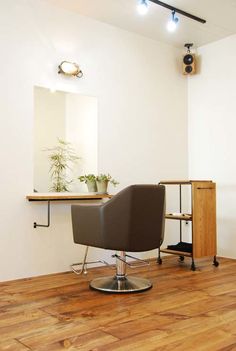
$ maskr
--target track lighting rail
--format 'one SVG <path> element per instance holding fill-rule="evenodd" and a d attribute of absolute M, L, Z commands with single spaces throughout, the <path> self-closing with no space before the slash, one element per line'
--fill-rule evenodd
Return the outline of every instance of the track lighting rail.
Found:
<path fill-rule="evenodd" d="M 205 22 L 206 24 L 206 20 L 203 19 L 191 14 L 184 11 L 180 9 L 174 7 L 161 1 L 157 0 L 149 0 L 152 2 L 156 4 L 166 8 L 170 10 L 180 14 L 191 19 L 199 22 L 204 24 Z"/>

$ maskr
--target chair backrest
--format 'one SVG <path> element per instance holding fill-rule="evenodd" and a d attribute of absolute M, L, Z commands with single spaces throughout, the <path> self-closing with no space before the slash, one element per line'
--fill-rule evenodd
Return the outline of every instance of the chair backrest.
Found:
<path fill-rule="evenodd" d="M 104 248 L 116 250 L 129 251 L 131 252 L 146 251 L 157 248 L 161 245 L 164 237 L 165 213 L 165 187 L 161 185 L 131 185 L 120 192 L 101 207 L 101 216 L 102 226 L 101 230 L 104 244 Z"/>

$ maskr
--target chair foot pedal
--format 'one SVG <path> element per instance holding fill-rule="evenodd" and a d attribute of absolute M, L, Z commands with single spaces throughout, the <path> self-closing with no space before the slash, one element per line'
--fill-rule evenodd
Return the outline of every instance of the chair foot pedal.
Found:
<path fill-rule="evenodd" d="M 131 268 L 136 268 L 149 266 L 150 265 L 149 261 L 146 261 L 136 257 L 129 255 L 127 255 L 126 253 L 124 257 L 117 254 L 113 254 L 112 257 L 118 259 L 123 262 Z M 127 257 L 132 259 L 136 262 L 135 263 L 131 263 L 126 261 L 125 258 Z"/>

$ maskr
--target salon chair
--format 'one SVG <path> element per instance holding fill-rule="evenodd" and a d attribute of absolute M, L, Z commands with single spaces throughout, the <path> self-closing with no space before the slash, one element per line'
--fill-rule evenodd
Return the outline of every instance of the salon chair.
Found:
<path fill-rule="evenodd" d="M 116 272 L 115 276 L 95 278 L 90 283 L 90 287 L 97 290 L 109 292 L 134 292 L 146 290 L 152 287 L 152 283 L 149 280 L 133 276 L 126 276 L 126 265 L 133 266 L 133 264 L 126 261 L 126 258 L 133 258 L 133 256 L 127 255 L 126 252 L 141 252 L 159 248 L 163 241 L 164 235 L 165 213 L 165 187 L 162 185 L 132 185 L 127 187 L 115 195 L 108 201 L 102 204 L 96 205 L 71 205 L 72 215 L 73 238 L 75 243 L 105 249 L 114 250 L 118 253 L 112 256 L 116 258 Z"/>

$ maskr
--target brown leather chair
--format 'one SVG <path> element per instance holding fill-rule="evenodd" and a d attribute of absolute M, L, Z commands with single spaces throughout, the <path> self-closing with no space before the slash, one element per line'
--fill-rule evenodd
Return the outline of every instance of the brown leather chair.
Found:
<path fill-rule="evenodd" d="M 116 276 L 97 278 L 90 282 L 90 287 L 98 290 L 110 292 L 131 292 L 149 289 L 153 286 L 149 280 L 136 277 L 130 277 L 126 276 L 126 257 L 131 257 L 124 252 L 137 252 L 146 251 L 159 248 L 163 241 L 164 235 L 165 211 L 165 187 L 162 185 L 131 185 L 121 191 L 105 203 L 98 205 L 72 205 L 72 221 L 74 242 L 78 244 L 112 250 L 120 251 L 120 253 L 115 255 L 116 259 Z"/>

